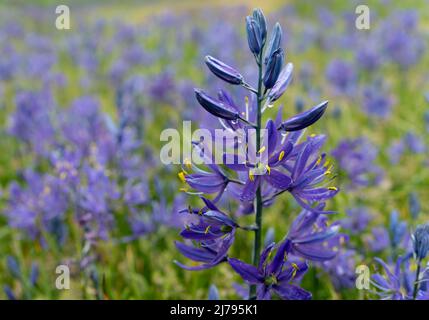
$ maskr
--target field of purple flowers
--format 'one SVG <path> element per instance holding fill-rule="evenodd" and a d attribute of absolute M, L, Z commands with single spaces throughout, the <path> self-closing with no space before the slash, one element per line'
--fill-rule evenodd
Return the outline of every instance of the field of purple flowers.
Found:
<path fill-rule="evenodd" d="M 429 55 L 429 3 L 425 1 L 370 1 L 370 30 L 356 28 L 356 2 L 334 1 L 318 6 L 306 1 L 268 1 L 258 11 L 244 1 L 199 4 L 195 1 L 148 3 L 123 2 L 121 6 L 105 3 L 70 5 L 71 30 L 55 29 L 55 4 L 48 0 L 36 5 L 0 4 L 0 299 L 420 299 L 429 299 Z M 164 129 L 173 128 L 182 133 L 183 121 L 192 121 L 192 128 L 220 129 L 241 134 L 239 141 L 229 142 L 223 158 L 234 157 L 235 163 L 198 164 L 184 158 L 182 165 L 162 163 L 159 155 L 166 142 L 159 138 Z M 266 163 L 241 158 L 227 151 L 236 148 L 253 149 L 258 156 L 265 155 Z M 193 150 L 208 160 L 206 141 L 192 141 Z"/>

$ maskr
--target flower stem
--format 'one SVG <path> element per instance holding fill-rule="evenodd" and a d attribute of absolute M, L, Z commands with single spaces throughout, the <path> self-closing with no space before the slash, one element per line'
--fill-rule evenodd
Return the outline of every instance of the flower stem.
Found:
<path fill-rule="evenodd" d="M 417 296 L 419 285 L 419 279 L 421 267 L 421 261 L 419 258 L 417 262 L 417 267 L 415 279 L 414 285 L 413 296 L 413 300 L 415 300 Z"/>
<path fill-rule="evenodd" d="M 262 229 L 262 198 L 261 185 L 259 184 L 256 194 L 256 210 L 255 225 L 256 225 L 254 242 L 253 261 L 253 265 L 257 266 L 259 264 L 261 247 Z M 261 149 L 260 143 L 261 133 L 261 120 L 262 115 L 261 108 L 261 103 L 263 99 L 262 84 L 262 49 L 257 61 L 258 65 L 258 80 L 257 103 L 257 113 L 256 136 L 256 151 Z M 251 285 L 249 289 L 249 299 L 253 298 L 256 294 L 256 285 Z"/>

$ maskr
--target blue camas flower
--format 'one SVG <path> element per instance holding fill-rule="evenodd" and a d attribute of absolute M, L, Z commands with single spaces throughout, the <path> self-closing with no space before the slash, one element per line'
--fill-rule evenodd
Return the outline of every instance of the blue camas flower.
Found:
<path fill-rule="evenodd" d="M 388 278 L 384 278 L 381 274 L 375 274 L 371 276 L 372 280 L 371 283 L 379 290 L 377 293 L 380 297 L 384 299 L 397 300 L 402 300 L 407 299 L 408 295 L 402 288 L 402 281 L 404 278 L 401 271 L 402 258 L 398 258 L 398 259 L 393 270 L 393 272 L 389 267 L 384 261 L 379 258 L 374 259 L 381 265 L 385 272 Z"/>
<path fill-rule="evenodd" d="M 234 240 L 234 235 L 233 233 L 226 236 L 222 239 L 218 241 L 208 240 L 210 241 L 204 241 L 200 243 L 199 247 L 195 247 L 178 242 L 175 243 L 176 247 L 182 255 L 196 262 L 201 262 L 202 264 L 195 266 L 188 266 L 176 261 L 174 262 L 183 269 L 194 271 L 208 269 L 213 267 L 217 265 L 222 262 L 225 262 L 227 258 L 227 253 Z"/>
<path fill-rule="evenodd" d="M 323 202 L 335 196 L 338 192 L 338 188 L 331 186 L 326 187 L 321 184 L 330 173 L 332 168 L 326 160 L 326 157 L 323 153 L 320 157 L 315 156 L 325 139 L 325 136 L 310 138 L 297 155 L 297 158 L 295 164 L 291 169 L 291 174 L 292 182 L 288 189 L 288 190 L 294 197 L 299 204 L 305 209 L 312 211 L 318 211 L 317 207 L 311 207 L 311 204 L 315 202 Z"/>
<path fill-rule="evenodd" d="M 332 243 L 327 242 L 327 240 L 337 236 L 340 227 L 337 223 L 331 226 L 326 226 L 326 220 L 318 213 L 306 210 L 303 210 L 298 216 L 292 224 L 286 239 L 286 252 L 309 260 L 318 261 L 323 261 L 333 259 L 337 254 L 335 247 Z"/>
<path fill-rule="evenodd" d="M 275 244 L 273 243 L 265 248 L 261 254 L 259 265 L 256 267 L 243 262 L 234 258 L 229 258 L 228 261 L 231 266 L 246 282 L 257 286 L 257 294 L 256 298 L 262 300 L 271 299 L 272 292 L 285 300 L 307 300 L 312 298 L 311 293 L 306 291 L 298 286 L 295 282 L 301 279 L 308 269 L 307 263 L 300 261 L 293 262 L 284 260 L 285 254 L 285 243 L 280 244 L 275 255 L 271 261 L 268 260 L 275 248 Z"/>
<path fill-rule="evenodd" d="M 184 239 L 193 240 L 199 243 L 199 247 L 190 246 L 182 243 L 176 242 L 176 246 L 181 253 L 186 257 L 197 262 L 203 262 L 202 265 L 190 267 L 177 262 L 178 265 L 189 270 L 198 270 L 210 268 L 226 260 L 227 253 L 234 240 L 235 232 L 239 225 L 227 215 L 219 210 L 209 199 L 202 198 L 205 204 L 205 208 L 197 209 L 189 208 L 181 211 L 190 213 L 196 217 L 197 221 L 190 224 L 180 233 Z"/>

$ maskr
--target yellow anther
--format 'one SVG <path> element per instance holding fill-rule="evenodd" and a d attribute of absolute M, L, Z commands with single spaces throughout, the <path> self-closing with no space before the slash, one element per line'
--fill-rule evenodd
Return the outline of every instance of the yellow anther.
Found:
<path fill-rule="evenodd" d="M 332 172 L 330 170 L 326 170 L 324 174 L 326 175 L 330 175 Z"/>
<path fill-rule="evenodd" d="M 316 134 L 311 134 L 310 137 L 312 138 L 316 137 Z"/>
<path fill-rule="evenodd" d="M 328 187 L 328 190 L 337 191 L 338 189 L 339 188 L 333 187 Z"/>
<path fill-rule="evenodd" d="M 317 161 L 316 164 L 317 165 L 319 165 L 321 162 L 322 158 L 323 157 L 319 156 Z"/>
<path fill-rule="evenodd" d="M 179 172 L 178 175 L 179 179 L 183 182 L 185 183 L 186 181 L 185 174 L 182 170 L 182 172 Z"/>
<path fill-rule="evenodd" d="M 208 228 L 206 228 L 204 233 L 207 234 L 209 231 L 211 227 L 210 225 L 208 226 L 206 227 Z"/>
<path fill-rule="evenodd" d="M 266 147 L 264 146 L 261 148 L 260 149 L 258 152 L 259 154 L 263 153 L 266 149 Z"/>
<path fill-rule="evenodd" d="M 327 160 L 324 165 L 325 169 L 326 168 L 329 166 L 330 162 L 331 161 Z"/>
<path fill-rule="evenodd" d="M 254 175 L 252 170 L 249 170 L 249 177 L 250 181 L 254 181 Z"/>
<path fill-rule="evenodd" d="M 292 275 L 292 279 L 294 279 L 298 270 L 299 270 L 298 266 L 294 263 L 292 263 L 292 266 L 294 270 L 293 269 Z"/>
<path fill-rule="evenodd" d="M 269 175 L 271 173 L 271 169 L 269 165 L 266 165 L 266 168 Z"/>
<path fill-rule="evenodd" d="M 188 188 L 179 188 L 179 191 L 183 192 L 187 192 L 188 190 Z"/>
<path fill-rule="evenodd" d="M 281 151 L 278 158 L 278 161 L 280 161 L 284 158 L 285 152 L 283 151 Z"/>

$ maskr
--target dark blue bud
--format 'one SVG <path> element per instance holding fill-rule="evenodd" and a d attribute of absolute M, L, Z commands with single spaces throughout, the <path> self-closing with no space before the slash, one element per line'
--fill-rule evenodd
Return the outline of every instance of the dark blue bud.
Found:
<path fill-rule="evenodd" d="M 202 107 L 207 111 L 213 115 L 220 118 L 228 120 L 237 120 L 239 117 L 239 113 L 231 107 L 226 105 L 226 104 L 211 97 L 201 90 L 199 89 L 195 89 L 196 98 Z"/>
<path fill-rule="evenodd" d="M 246 28 L 248 44 L 251 51 L 254 55 L 259 55 L 261 51 L 263 46 L 262 41 L 260 28 L 256 20 L 249 16 L 247 17 L 246 18 Z"/>
<path fill-rule="evenodd" d="M 4 287 L 4 291 L 7 298 L 7 299 L 12 300 L 17 300 L 17 299 L 10 286 L 6 285 Z"/>
<path fill-rule="evenodd" d="M 408 198 L 409 206 L 409 210 L 413 219 L 417 219 L 419 214 L 421 210 L 421 206 L 419 198 L 417 194 L 418 193 L 412 192 L 409 195 L 409 200 Z"/>
<path fill-rule="evenodd" d="M 18 261 L 12 256 L 7 256 L 7 267 L 9 271 L 14 278 L 20 279 L 21 277 L 21 269 Z"/>
<path fill-rule="evenodd" d="M 217 300 L 221 299 L 219 297 L 219 293 L 217 287 L 213 284 L 212 284 L 209 289 L 209 293 L 208 298 L 210 300 Z"/>
<path fill-rule="evenodd" d="M 279 76 L 277 81 L 270 92 L 269 91 L 268 99 L 271 103 L 279 99 L 283 94 L 286 90 L 292 80 L 293 64 L 289 62 L 281 72 Z"/>
<path fill-rule="evenodd" d="M 262 43 L 262 46 L 264 46 L 266 41 L 267 33 L 267 26 L 266 19 L 261 9 L 260 8 L 256 8 L 253 12 L 253 18 L 258 24 L 260 31 Z"/>
<path fill-rule="evenodd" d="M 35 263 L 34 262 L 31 266 L 30 277 L 30 283 L 33 288 L 36 284 L 39 276 L 39 268 L 37 264 Z"/>
<path fill-rule="evenodd" d="M 271 34 L 270 40 L 266 49 L 264 63 L 267 64 L 270 57 L 276 50 L 280 48 L 282 39 L 282 31 L 281 27 L 279 23 L 276 23 Z"/>
<path fill-rule="evenodd" d="M 278 79 L 282 69 L 284 57 L 284 52 L 282 48 L 279 48 L 271 55 L 268 61 L 263 79 L 264 85 L 266 89 L 270 89 L 274 86 Z"/>
<path fill-rule="evenodd" d="M 313 124 L 322 117 L 328 105 L 328 101 L 325 101 L 310 109 L 291 118 L 281 124 L 280 129 L 287 131 L 296 131 L 301 130 Z"/>
<path fill-rule="evenodd" d="M 426 257 L 429 250 L 429 224 L 425 224 L 423 225 L 419 225 L 416 229 L 412 236 L 412 238 L 414 253 L 416 259 L 421 260 L 425 258 Z"/>
<path fill-rule="evenodd" d="M 400 243 L 404 237 L 407 230 L 407 225 L 404 221 L 400 221 L 398 212 L 394 209 L 391 213 L 390 217 L 389 228 L 389 232 L 390 234 L 392 247 L 397 247 Z"/>
<path fill-rule="evenodd" d="M 214 58 L 210 56 L 206 56 L 205 58 L 205 62 L 210 70 L 218 77 L 223 80 L 231 84 L 237 85 L 242 84 L 243 80 L 243 77 L 238 71 L 219 60 Z"/>

